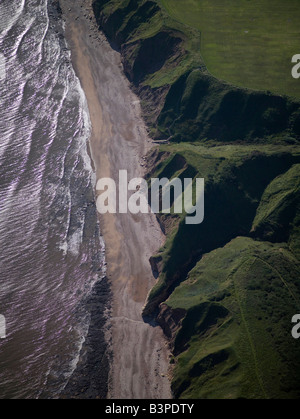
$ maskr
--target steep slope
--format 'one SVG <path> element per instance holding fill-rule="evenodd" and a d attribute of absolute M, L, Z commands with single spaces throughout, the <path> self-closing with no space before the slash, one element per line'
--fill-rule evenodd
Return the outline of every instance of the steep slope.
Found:
<path fill-rule="evenodd" d="M 205 255 L 190 273 L 187 280 L 177 288 L 164 305 L 164 311 L 172 312 L 179 309 L 185 312 L 179 331 L 173 336 L 174 344 L 174 354 L 178 358 L 174 373 L 173 389 L 175 397 L 194 398 L 298 398 L 300 394 L 299 374 L 300 370 L 299 345 L 290 334 L 292 316 L 299 310 L 300 300 L 300 292 L 299 263 L 290 252 L 286 244 L 273 244 L 240 237 L 235 239 L 224 247 Z M 164 328 L 164 315 L 159 318 Z"/>
<path fill-rule="evenodd" d="M 159 215 L 159 219 L 162 226 L 167 233 L 167 239 L 165 245 L 158 254 L 153 257 L 151 261 L 154 268 L 160 274 L 157 284 L 153 289 L 144 310 L 145 316 L 154 315 L 160 303 L 166 299 L 177 285 L 184 280 L 188 272 L 195 264 L 203 254 L 222 246 L 237 236 L 242 235 L 250 235 L 252 224 L 264 190 L 274 178 L 285 172 L 295 163 L 300 161 L 299 148 L 277 146 L 260 146 L 259 150 L 252 146 L 236 146 L 208 147 L 181 144 L 177 146 L 171 145 L 161 146 L 160 151 L 164 150 L 168 155 L 160 164 L 156 162 L 157 171 L 152 172 L 151 176 L 161 178 L 166 177 L 170 179 L 174 177 L 205 177 L 205 214 L 204 223 L 197 225 L 185 225 L 185 213 L 180 217 L 176 215 Z M 181 165 L 177 164 L 181 156 Z"/>
<path fill-rule="evenodd" d="M 265 190 L 258 208 L 256 216 L 253 223 L 252 232 L 254 237 L 258 237 L 273 242 L 287 242 L 294 255 L 300 260 L 300 199 L 300 164 L 292 165 L 290 170 L 280 176 L 276 177 Z"/>
<path fill-rule="evenodd" d="M 254 91 L 238 88 L 218 80 L 198 69 L 195 69 L 183 75 L 173 84 L 168 93 L 164 106 L 158 119 L 158 128 L 160 132 L 172 137 L 173 141 L 196 141 L 211 140 L 228 142 L 237 141 L 265 142 L 281 140 L 287 142 L 294 142 L 300 138 L 300 120 L 299 103 L 292 99 L 285 97 L 272 95 L 271 93 Z"/>

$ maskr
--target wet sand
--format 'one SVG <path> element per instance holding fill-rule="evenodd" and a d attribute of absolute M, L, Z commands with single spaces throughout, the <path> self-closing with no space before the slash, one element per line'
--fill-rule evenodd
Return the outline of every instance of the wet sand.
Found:
<path fill-rule="evenodd" d="M 106 248 L 107 277 L 111 284 L 112 298 L 112 305 L 110 334 L 112 358 L 111 363 L 108 398 L 115 399 L 137 399 L 148 398 L 152 399 L 171 398 L 170 383 L 168 378 L 169 354 L 166 341 L 160 328 L 144 322 L 141 315 L 148 294 L 155 282 L 149 262 L 149 257 L 155 253 L 165 240 L 154 214 L 141 214 L 135 215 L 129 214 L 107 214 L 100 217 L 100 225 Z M 120 55 L 112 49 L 103 35 L 98 31 L 89 0 L 80 0 L 76 2 L 69 0 L 60 0 L 66 27 L 66 35 L 72 54 L 72 61 L 87 98 L 92 126 L 90 142 L 91 153 L 95 168 L 97 179 L 108 177 L 113 178 L 118 184 L 119 170 L 128 170 L 128 179 L 143 176 L 143 157 L 153 145 L 147 134 L 145 126 L 140 114 L 140 107 L 138 99 L 132 92 L 128 81 L 123 74 Z"/>

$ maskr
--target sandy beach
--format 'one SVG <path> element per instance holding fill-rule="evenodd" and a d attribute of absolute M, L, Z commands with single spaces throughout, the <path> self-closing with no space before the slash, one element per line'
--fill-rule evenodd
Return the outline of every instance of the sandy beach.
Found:
<path fill-rule="evenodd" d="M 141 315 L 148 293 L 155 282 L 149 262 L 149 257 L 154 254 L 163 243 L 164 238 L 154 214 L 121 214 L 100 216 L 100 225 L 106 248 L 107 276 L 112 288 L 112 305 L 110 335 L 112 356 L 108 398 L 113 399 L 123 398 L 130 399 L 150 398 L 154 399 L 171 398 L 170 384 L 168 376 L 169 358 L 167 343 L 160 328 L 144 322 Z M 112 49 L 103 35 L 98 31 L 91 7 L 91 0 L 82 0 L 76 1 L 60 0 L 66 27 L 66 37 L 71 50 L 73 64 L 87 98 L 92 126 L 92 133 L 90 141 L 90 147 L 97 178 L 109 177 L 118 182 L 119 170 L 128 170 L 128 179 L 144 176 L 143 158 L 153 145 L 147 134 L 145 126 L 140 114 L 139 100 L 130 89 L 130 85 L 123 73 L 120 55 Z"/>

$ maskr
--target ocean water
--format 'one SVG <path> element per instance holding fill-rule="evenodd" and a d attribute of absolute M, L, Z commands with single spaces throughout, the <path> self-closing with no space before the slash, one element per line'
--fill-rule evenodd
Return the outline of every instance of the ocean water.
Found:
<path fill-rule="evenodd" d="M 101 239 L 95 206 L 94 191 L 95 180 L 88 151 L 88 140 L 90 132 L 90 121 L 85 97 L 73 70 L 70 57 L 56 13 L 46 0 L 0 0 L 0 314 L 6 318 L 6 339 L 0 339 L 0 398 L 56 398 L 64 388 L 76 366 L 81 348 L 89 327 L 90 314 L 85 304 L 95 286 L 104 275 L 104 245 Z"/>

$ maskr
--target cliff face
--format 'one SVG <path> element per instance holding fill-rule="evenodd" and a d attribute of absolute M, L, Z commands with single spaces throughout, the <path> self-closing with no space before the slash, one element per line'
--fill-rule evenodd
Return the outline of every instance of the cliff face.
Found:
<path fill-rule="evenodd" d="M 235 87 L 217 80 L 199 70 L 195 69 L 181 76 L 175 84 L 171 87 L 158 120 L 158 125 L 162 133 L 168 130 L 168 134 L 172 135 L 175 141 L 200 141 L 204 139 L 211 139 L 226 142 L 239 141 L 255 141 L 263 142 L 267 141 L 267 137 L 289 137 L 289 141 L 298 141 L 300 134 L 299 125 L 300 119 L 299 104 L 291 99 L 264 92 L 257 92 Z"/>
<path fill-rule="evenodd" d="M 108 1 L 96 0 L 93 4 L 94 12 L 99 26 L 107 36 L 113 47 L 120 50 L 123 60 L 124 72 L 133 85 L 133 89 L 138 93 L 142 100 L 145 120 L 154 127 L 160 112 L 164 104 L 165 97 L 170 87 L 168 82 L 169 74 L 174 72 L 176 77 L 177 68 L 183 57 L 188 54 L 184 47 L 184 33 L 178 28 L 168 27 L 168 19 L 156 2 L 136 0 L 124 1 Z M 166 82 L 162 81 L 160 77 L 166 75 Z"/>
<path fill-rule="evenodd" d="M 174 355 L 175 365 L 172 387 L 176 397 L 225 398 L 297 398 L 300 393 L 300 357 L 299 346 L 291 337 L 291 318 L 298 311 L 300 298 L 299 266 L 300 260 L 299 227 L 300 102 L 291 98 L 236 87 L 212 77 L 207 71 L 200 55 L 199 33 L 171 20 L 157 1 L 131 0 L 94 0 L 94 9 L 99 25 L 112 43 L 122 54 L 125 73 L 140 96 L 145 119 L 155 140 L 168 139 L 168 143 L 153 150 L 148 157 L 148 177 L 205 178 L 205 218 L 203 223 L 195 226 L 185 225 L 185 214 L 159 214 L 158 219 L 166 236 L 165 246 L 150 259 L 153 272 L 158 280 L 149 297 L 144 309 L 145 317 L 155 317 L 169 339 Z"/>

